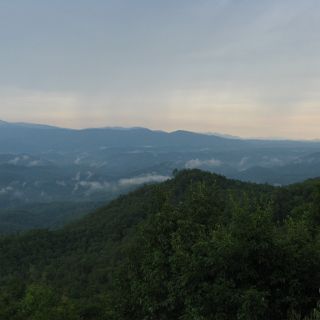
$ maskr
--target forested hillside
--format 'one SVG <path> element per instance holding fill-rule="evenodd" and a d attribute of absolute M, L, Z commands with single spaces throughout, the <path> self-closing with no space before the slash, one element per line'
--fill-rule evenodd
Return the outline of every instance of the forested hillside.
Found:
<path fill-rule="evenodd" d="M 175 178 L 157 185 L 146 186 L 128 195 L 121 197 L 77 222 L 56 231 L 33 231 L 22 235 L 2 236 L 0 243 L 0 319 L 7 320 L 91 320 L 143 320 L 207 320 L 253 319 L 266 320 L 319 319 L 319 312 L 315 310 L 320 299 L 320 180 L 312 180 L 286 187 L 274 187 L 240 182 L 197 170 L 176 171 Z"/>
<path fill-rule="evenodd" d="M 20 232 L 35 229 L 56 229 L 62 227 L 67 223 L 80 218 L 103 204 L 99 202 L 87 202 L 84 201 L 80 202 L 63 202 L 41 203 L 26 204 L 12 208 L 4 209 L 0 209 L 0 234 L 7 234 Z"/>

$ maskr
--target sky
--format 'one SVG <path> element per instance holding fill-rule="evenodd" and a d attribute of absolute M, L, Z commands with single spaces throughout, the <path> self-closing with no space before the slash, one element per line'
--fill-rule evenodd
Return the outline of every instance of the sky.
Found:
<path fill-rule="evenodd" d="M 10 121 L 42 123 L 75 128 L 115 126 L 139 126 L 170 131 L 182 129 L 200 132 L 219 132 L 245 137 L 280 137 L 304 139 L 320 139 L 320 0 L 196 0 L 0 0 L 0 119 Z"/>

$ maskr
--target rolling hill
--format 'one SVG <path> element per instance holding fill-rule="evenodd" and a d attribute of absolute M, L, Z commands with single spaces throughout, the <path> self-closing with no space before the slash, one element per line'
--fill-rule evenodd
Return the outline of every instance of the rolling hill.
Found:
<path fill-rule="evenodd" d="M 38 319 L 194 319 L 296 319 L 310 314 L 319 300 L 320 266 L 320 207 L 320 183 L 317 179 L 286 187 L 276 187 L 246 183 L 195 170 L 175 172 L 175 178 L 156 185 L 146 186 L 116 200 L 78 221 L 56 231 L 34 231 L 21 235 L 2 237 L 0 241 L 0 318 L 5 320 Z"/>

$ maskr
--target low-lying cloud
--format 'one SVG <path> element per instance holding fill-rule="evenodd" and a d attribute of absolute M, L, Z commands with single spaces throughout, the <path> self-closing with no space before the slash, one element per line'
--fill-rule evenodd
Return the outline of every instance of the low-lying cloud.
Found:
<path fill-rule="evenodd" d="M 127 187 L 145 184 L 149 183 L 162 182 L 166 181 L 167 180 L 171 178 L 168 176 L 161 175 L 155 174 L 146 174 L 148 175 L 134 177 L 130 178 L 121 179 L 118 181 L 118 185 L 121 187 Z"/>
<path fill-rule="evenodd" d="M 8 186 L 6 187 L 4 187 L 0 189 L 0 195 L 5 195 L 13 191 L 14 189 L 12 187 Z"/>
<path fill-rule="evenodd" d="M 185 167 L 185 168 L 189 169 L 200 168 L 204 166 L 209 167 L 220 167 L 222 164 L 223 163 L 219 160 L 212 158 L 214 159 L 201 160 L 197 158 L 198 159 L 193 159 L 186 162 Z"/>
<path fill-rule="evenodd" d="M 109 192 L 118 192 L 127 188 L 141 185 L 150 183 L 154 183 L 163 182 L 171 178 L 170 176 L 161 175 L 157 174 L 148 174 L 129 178 L 125 178 L 115 181 L 111 182 L 105 181 L 98 181 L 78 180 L 77 179 L 72 192 L 76 192 L 81 190 L 85 190 L 85 194 L 88 196 L 95 193 L 104 192 L 108 191 Z M 56 184 L 62 186 L 62 183 L 60 181 L 56 181 Z M 77 178 L 80 178 L 79 174 Z"/>
<path fill-rule="evenodd" d="M 8 161 L 8 164 L 18 166 L 35 167 L 44 165 L 43 161 L 39 159 L 31 159 L 30 156 L 26 155 L 21 155 L 23 156 L 18 156 Z"/>
<path fill-rule="evenodd" d="M 112 189 L 112 185 L 108 182 L 92 181 L 81 181 L 77 183 L 76 184 L 73 191 L 75 191 L 74 192 L 79 190 L 79 188 L 83 188 L 86 189 L 86 194 L 88 195 L 99 192 L 108 191 Z"/>

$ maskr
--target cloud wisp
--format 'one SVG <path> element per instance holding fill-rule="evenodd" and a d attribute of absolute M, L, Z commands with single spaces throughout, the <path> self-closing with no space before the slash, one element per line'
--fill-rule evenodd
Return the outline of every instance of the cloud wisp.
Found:
<path fill-rule="evenodd" d="M 210 167 L 214 168 L 215 167 L 219 167 L 223 164 L 222 161 L 215 159 L 213 159 L 201 160 L 197 158 L 198 159 L 193 159 L 186 162 L 185 167 L 187 169 L 192 169 L 204 167 Z"/>

